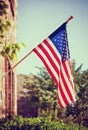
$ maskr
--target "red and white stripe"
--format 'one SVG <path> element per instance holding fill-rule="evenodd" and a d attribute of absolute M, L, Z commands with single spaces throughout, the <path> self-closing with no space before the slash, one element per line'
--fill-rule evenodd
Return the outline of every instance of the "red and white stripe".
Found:
<path fill-rule="evenodd" d="M 63 62 L 61 61 L 61 57 L 58 51 L 54 45 L 53 45 L 52 41 L 48 38 L 46 39 L 35 48 L 33 50 L 38 56 L 42 61 L 50 74 L 56 83 L 58 88 L 58 102 L 60 106 L 61 107 L 65 107 L 70 104 L 74 102 L 75 102 L 74 86 L 72 77 L 71 70 L 70 66 L 71 64 L 70 60 Z"/>

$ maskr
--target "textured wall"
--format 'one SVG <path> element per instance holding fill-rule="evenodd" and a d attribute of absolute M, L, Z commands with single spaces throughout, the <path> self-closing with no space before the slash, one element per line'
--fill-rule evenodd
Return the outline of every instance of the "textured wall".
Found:
<path fill-rule="evenodd" d="M 17 102 L 16 97 L 17 99 L 16 92 L 16 75 L 15 71 L 10 74 L 11 75 L 6 75 L 6 77 L 2 78 L 3 75 L 6 70 L 7 72 L 9 68 L 8 65 L 9 64 L 8 59 L 4 58 L 1 55 L 0 58 L 0 117 L 5 116 L 9 116 L 9 115 L 13 116 L 17 114 Z M 7 14 L 6 14 L 2 17 L 3 23 L 6 19 L 10 21 L 12 25 L 8 30 L 9 31 L 5 32 L 4 39 L 3 37 L 2 42 L 7 44 L 8 43 L 15 43 L 17 40 L 17 0 L 2 0 L 8 5 Z M 10 64 L 11 63 L 10 65 L 14 65 L 15 64 L 15 60 L 13 63 L 11 60 Z M 0 50 L 2 47 L 2 45 L 0 45 Z"/>

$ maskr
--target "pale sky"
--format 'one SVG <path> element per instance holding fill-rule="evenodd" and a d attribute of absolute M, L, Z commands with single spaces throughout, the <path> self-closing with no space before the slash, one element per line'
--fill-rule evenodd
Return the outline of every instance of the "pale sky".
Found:
<path fill-rule="evenodd" d="M 26 48 L 21 49 L 21 50 L 18 54 L 18 60 L 19 60 L 23 57 L 30 51 L 46 38 L 56 29 L 68 19 L 68 17 L 72 15 L 74 17 L 67 25 L 68 40 L 70 48 L 70 50 L 71 60 L 75 59 L 76 63 L 77 63 L 77 67 L 81 64 L 83 63 L 83 70 L 88 69 L 88 53 L 87 55 L 88 49 L 88 0 L 18 0 L 18 35 L 17 33 L 18 42 L 23 42 L 26 44 Z M 42 67 L 43 65 L 42 61 L 33 53 L 25 59 L 22 63 L 18 65 L 17 69 L 17 73 L 26 74 L 33 73 L 37 73 L 38 70 L 37 70 L 35 66 Z"/>

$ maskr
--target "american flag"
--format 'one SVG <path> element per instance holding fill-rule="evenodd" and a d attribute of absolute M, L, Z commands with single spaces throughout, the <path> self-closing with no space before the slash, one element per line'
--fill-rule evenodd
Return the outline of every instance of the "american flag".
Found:
<path fill-rule="evenodd" d="M 62 108 L 67 106 L 75 102 L 76 101 L 75 96 L 75 92 L 73 80 L 72 76 L 70 56 L 69 48 L 68 43 L 66 27 L 66 23 L 65 23 L 62 25 L 54 32 L 47 38 L 35 48 L 33 50 L 42 61 L 50 74 L 55 82 L 57 86 L 58 90 L 58 102 L 60 107 Z"/>

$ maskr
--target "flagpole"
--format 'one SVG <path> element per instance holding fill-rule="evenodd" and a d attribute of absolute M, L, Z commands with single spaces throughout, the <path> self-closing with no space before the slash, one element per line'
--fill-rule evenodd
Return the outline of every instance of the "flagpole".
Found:
<path fill-rule="evenodd" d="M 75 17 L 71 16 L 66 20 L 66 24 Z"/>
<path fill-rule="evenodd" d="M 27 54 L 20 60 L 9 70 L 6 72 L 4 73 L 7 74 L 13 70 L 15 68 L 25 59 L 34 51 L 32 50 Z"/>

